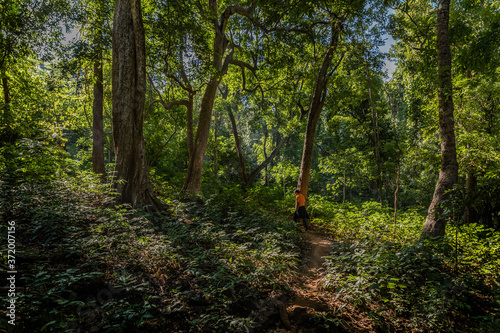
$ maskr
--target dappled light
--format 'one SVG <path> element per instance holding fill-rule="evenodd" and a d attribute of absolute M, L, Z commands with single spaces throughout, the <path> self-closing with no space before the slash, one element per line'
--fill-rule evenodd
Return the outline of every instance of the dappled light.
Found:
<path fill-rule="evenodd" d="M 467 0 L 420 0 L 250 1 L 18 0 L 0 3 L 0 234 L 2 241 L 0 267 L 5 273 L 0 297 L 1 333 L 42 332 L 254 333 L 409 332 L 499 333 L 500 327 L 500 8 L 497 1 Z"/>

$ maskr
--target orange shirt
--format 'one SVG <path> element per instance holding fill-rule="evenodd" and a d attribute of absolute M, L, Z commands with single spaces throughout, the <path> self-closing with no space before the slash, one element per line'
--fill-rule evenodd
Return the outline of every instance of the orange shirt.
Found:
<path fill-rule="evenodd" d="M 305 196 L 300 193 L 297 193 L 296 196 L 296 202 L 297 202 L 299 207 L 304 206 L 305 206 L 306 202 Z"/>

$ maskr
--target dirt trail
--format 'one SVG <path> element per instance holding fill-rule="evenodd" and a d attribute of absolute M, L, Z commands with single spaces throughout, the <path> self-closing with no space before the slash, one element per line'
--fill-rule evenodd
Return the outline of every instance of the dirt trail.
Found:
<path fill-rule="evenodd" d="M 330 253 L 331 241 L 318 233 L 309 231 L 305 236 L 305 255 L 302 262 L 302 266 L 299 270 L 299 276 L 297 282 L 293 287 L 295 295 L 287 303 L 282 306 L 281 313 L 282 320 L 289 332 L 304 332 L 311 333 L 316 332 L 316 328 L 310 326 L 309 319 L 315 316 L 317 312 L 323 312 L 331 310 L 329 304 L 322 291 L 322 280 L 321 273 L 322 265 L 325 261 L 324 257 Z"/>

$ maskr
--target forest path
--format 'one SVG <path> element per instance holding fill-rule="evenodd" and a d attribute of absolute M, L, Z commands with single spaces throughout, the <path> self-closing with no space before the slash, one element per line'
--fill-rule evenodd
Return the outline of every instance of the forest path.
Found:
<path fill-rule="evenodd" d="M 318 331 L 312 324 L 310 319 L 317 316 L 317 312 L 324 312 L 332 310 L 328 300 L 323 291 L 321 270 L 326 256 L 330 254 L 332 241 L 319 233 L 311 231 L 305 233 L 305 249 L 302 264 L 298 271 L 299 275 L 292 288 L 294 292 L 294 296 L 285 304 L 280 309 L 282 321 L 289 332 L 301 332 L 314 333 Z"/>

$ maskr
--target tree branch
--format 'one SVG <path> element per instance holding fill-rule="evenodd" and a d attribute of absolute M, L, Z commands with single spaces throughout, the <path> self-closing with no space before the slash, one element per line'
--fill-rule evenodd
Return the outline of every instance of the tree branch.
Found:
<path fill-rule="evenodd" d="M 158 102 L 162 104 L 166 110 L 170 111 L 171 109 L 174 105 L 188 105 L 186 100 L 177 101 L 173 101 L 167 104 L 164 101 L 161 94 L 157 88 L 155 86 L 150 76 L 148 74 L 148 78 L 153 89 L 155 90 L 159 97 L 159 100 L 157 100 L 153 101 L 151 105 L 148 108 L 148 115 L 150 107 Z M 175 118 L 171 113 L 172 112 L 169 112 L 169 114 L 172 119 L 174 123 L 175 127 L 177 127 L 177 122 Z"/>
<path fill-rule="evenodd" d="M 243 61 L 237 60 L 232 58 L 227 61 L 231 64 L 232 64 L 236 65 L 242 68 L 242 70 L 243 72 L 245 67 L 246 68 L 250 70 L 254 75 L 256 78 L 256 74 L 257 68 Z"/>
<path fill-rule="evenodd" d="M 279 151 L 288 140 L 291 135 L 287 137 L 283 137 L 270 155 L 254 170 L 248 178 L 247 185 L 249 185 L 264 168 L 275 158 Z"/>
<path fill-rule="evenodd" d="M 151 167 L 154 163 L 158 157 L 160 153 L 171 140 L 176 133 L 177 132 L 177 128 L 175 128 L 174 131 L 165 144 L 159 149 L 155 155 L 155 156 L 151 162 L 149 163 L 149 167 Z"/>

